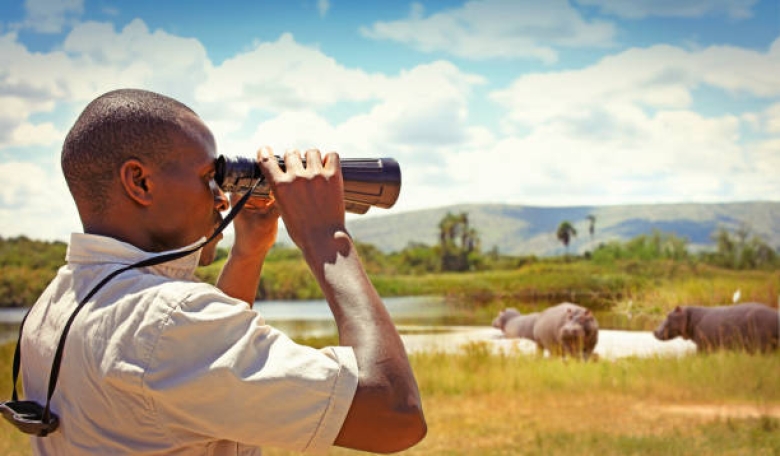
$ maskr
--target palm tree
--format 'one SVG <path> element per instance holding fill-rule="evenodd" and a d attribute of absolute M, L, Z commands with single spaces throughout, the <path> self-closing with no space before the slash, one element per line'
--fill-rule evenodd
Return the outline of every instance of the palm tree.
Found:
<path fill-rule="evenodd" d="M 586 216 L 589 221 L 589 233 L 592 241 L 595 231 L 595 225 L 596 219 L 595 215 L 590 215 Z"/>
<path fill-rule="evenodd" d="M 443 271 L 461 271 L 468 270 L 470 266 L 469 261 L 469 254 L 479 249 L 479 237 L 478 233 L 474 228 L 470 227 L 468 213 L 464 212 L 456 215 L 449 212 L 441 219 L 439 226 L 440 233 L 441 265 Z"/>
<path fill-rule="evenodd" d="M 556 235 L 558 240 L 561 241 L 566 249 L 566 254 L 568 257 L 568 247 L 572 237 L 576 236 L 577 233 L 575 228 L 573 226 L 569 221 L 562 221 L 558 228 Z"/>

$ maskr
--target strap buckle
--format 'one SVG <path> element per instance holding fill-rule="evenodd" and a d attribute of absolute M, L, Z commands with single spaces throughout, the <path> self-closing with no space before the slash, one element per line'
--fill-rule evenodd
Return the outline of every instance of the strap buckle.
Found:
<path fill-rule="evenodd" d="M 0 411 L 6 420 L 13 424 L 16 428 L 25 433 L 43 437 L 56 430 L 59 424 L 59 419 L 57 415 L 49 412 L 47 420 L 46 416 L 47 412 L 43 406 L 36 402 L 32 401 L 12 401 L 0 403 Z"/>

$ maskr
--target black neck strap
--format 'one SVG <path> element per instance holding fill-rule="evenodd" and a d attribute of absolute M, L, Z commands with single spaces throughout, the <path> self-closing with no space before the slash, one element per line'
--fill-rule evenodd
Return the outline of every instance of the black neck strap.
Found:
<path fill-rule="evenodd" d="M 56 350 L 51 369 L 46 402 L 42 418 L 43 423 L 52 425 L 52 429 L 41 432 L 38 436 L 45 436 L 57 427 L 58 418 L 50 410 L 50 402 L 56 387 L 66 339 L 72 324 L 78 314 L 95 293 L 116 276 L 131 269 L 153 266 L 187 256 L 201 249 L 207 244 L 215 239 L 230 223 L 245 204 L 259 180 L 253 187 L 245 193 L 235 205 L 210 237 L 201 243 L 191 248 L 175 252 L 168 253 L 146 259 L 118 269 L 110 273 L 94 286 L 80 302 L 71 314 L 65 325 Z M 24 325 L 29 312 L 28 310 L 21 322 L 13 362 L 13 382 L 12 401 L 18 401 L 17 384 L 21 361 L 21 343 Z"/>

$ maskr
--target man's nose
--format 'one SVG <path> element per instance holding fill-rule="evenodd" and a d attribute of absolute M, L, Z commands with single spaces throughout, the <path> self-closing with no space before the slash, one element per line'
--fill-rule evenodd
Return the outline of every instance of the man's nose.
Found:
<path fill-rule="evenodd" d="M 223 212 L 229 210 L 230 206 L 229 201 L 225 194 L 220 189 L 218 195 L 215 195 L 215 206 L 218 211 Z"/>
<path fill-rule="evenodd" d="M 225 194 L 213 179 L 210 183 L 211 190 L 214 196 L 214 201 L 215 207 L 219 212 L 223 212 L 229 210 L 230 206 L 229 200 Z"/>

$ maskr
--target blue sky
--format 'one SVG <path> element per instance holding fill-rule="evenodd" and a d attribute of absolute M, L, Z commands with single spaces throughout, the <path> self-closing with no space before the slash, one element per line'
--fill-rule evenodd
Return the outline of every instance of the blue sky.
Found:
<path fill-rule="evenodd" d="M 356 2 L 335 0 L 229 1 L 6 0 L 0 8 L 0 235 L 64 240 L 81 226 L 59 169 L 59 153 L 63 137 L 82 108 L 94 97 L 118 87 L 140 87 L 173 96 L 190 105 L 212 127 L 222 154 L 251 156 L 263 144 L 282 152 L 288 148 L 336 150 L 346 157 L 394 156 L 402 166 L 403 183 L 400 201 L 391 210 L 373 209 L 366 217 L 466 202 L 544 205 L 571 205 L 778 200 L 780 196 L 780 2 L 776 0 L 612 0 Z"/>

